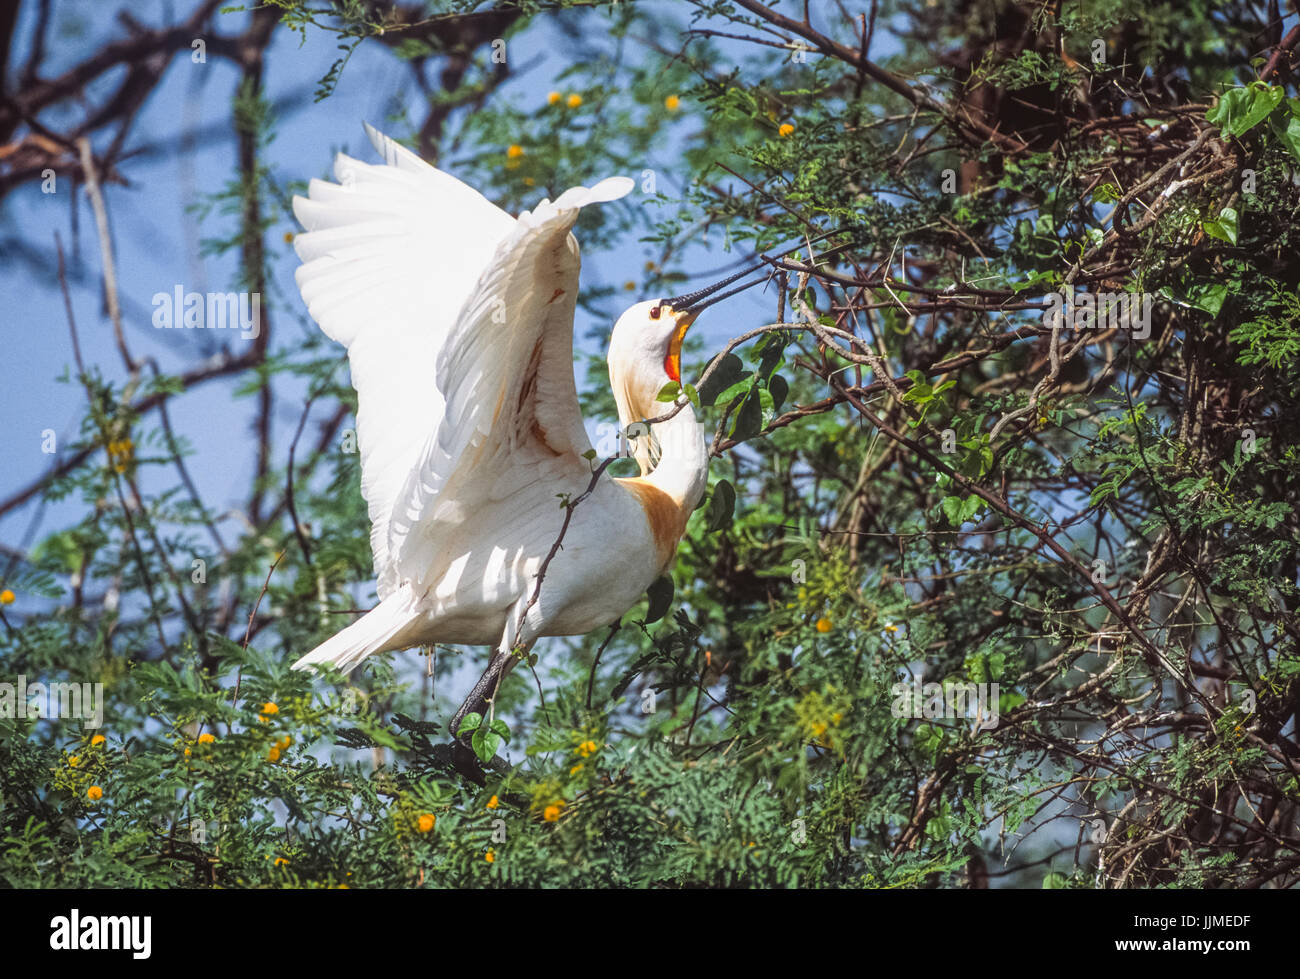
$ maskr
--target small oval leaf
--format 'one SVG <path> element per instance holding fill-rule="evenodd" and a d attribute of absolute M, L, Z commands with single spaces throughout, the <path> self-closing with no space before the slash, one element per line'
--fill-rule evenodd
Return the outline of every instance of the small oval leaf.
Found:
<path fill-rule="evenodd" d="M 654 582 L 647 590 L 649 604 L 645 620 L 645 624 L 656 622 L 664 617 L 671 606 L 675 591 L 671 576 L 663 575 Z"/>
<path fill-rule="evenodd" d="M 708 406 L 715 404 L 719 394 L 732 386 L 741 379 L 744 369 L 743 361 L 733 353 L 727 353 L 710 376 L 699 386 L 699 396 L 701 404 Z"/>
<path fill-rule="evenodd" d="M 734 487 L 725 479 L 721 479 L 715 486 L 710 499 L 706 532 L 711 533 L 729 527 L 733 519 L 736 497 Z"/>

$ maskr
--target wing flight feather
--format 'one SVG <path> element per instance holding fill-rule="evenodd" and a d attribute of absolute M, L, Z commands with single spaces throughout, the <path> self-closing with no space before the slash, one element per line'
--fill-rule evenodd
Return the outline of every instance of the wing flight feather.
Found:
<path fill-rule="evenodd" d="M 327 335 L 346 346 L 358 399 L 357 431 L 379 596 L 384 599 L 404 581 L 425 581 L 455 555 L 439 554 L 439 542 L 477 500 L 499 496 L 538 477 L 535 468 L 578 458 L 589 446 L 578 407 L 572 360 L 572 326 L 580 262 L 571 230 L 582 205 L 621 198 L 633 185 L 627 178 L 608 178 L 592 188 L 574 188 L 514 219 L 458 180 L 368 126 L 367 132 L 386 163 L 369 165 L 339 154 L 334 171 L 338 183 L 311 180 L 307 198 L 295 197 L 294 212 L 306 230 L 294 240 L 302 265 L 295 275 L 309 312 Z"/>

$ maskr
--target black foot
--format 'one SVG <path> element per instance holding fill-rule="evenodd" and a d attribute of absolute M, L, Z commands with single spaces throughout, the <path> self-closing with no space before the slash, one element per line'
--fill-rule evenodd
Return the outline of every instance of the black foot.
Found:
<path fill-rule="evenodd" d="M 486 775 L 471 747 L 458 739 L 452 743 L 452 762 L 457 772 L 481 787 L 486 784 Z"/>
<path fill-rule="evenodd" d="M 486 785 L 486 773 L 471 748 L 464 743 L 457 740 L 450 743 L 433 745 L 432 754 L 439 764 L 456 772 L 480 787 Z"/>

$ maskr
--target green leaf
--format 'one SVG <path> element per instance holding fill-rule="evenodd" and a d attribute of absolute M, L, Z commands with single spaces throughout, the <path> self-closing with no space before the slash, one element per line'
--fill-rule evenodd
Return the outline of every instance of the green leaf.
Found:
<path fill-rule="evenodd" d="M 761 377 L 768 378 L 784 361 L 784 350 L 791 338 L 783 331 L 767 334 L 763 347 L 758 372 Z M 833 318 L 830 325 L 834 325 Z"/>
<path fill-rule="evenodd" d="M 1061 283 L 1061 276 L 1059 272 L 1054 270 L 1043 270 L 1035 273 L 1022 281 L 1018 281 L 1011 284 L 1012 290 L 1017 293 L 1032 289 L 1041 285 L 1046 285 L 1055 290 Z"/>
<path fill-rule="evenodd" d="M 1229 291 L 1227 285 L 1222 283 L 1198 283 L 1192 288 L 1188 290 L 1188 301 L 1194 306 L 1216 317 L 1225 302 Z"/>
<path fill-rule="evenodd" d="M 941 502 L 941 510 L 952 526 L 958 527 L 970 520 L 983 504 L 981 498 L 973 494 L 965 498 L 957 496 L 947 496 Z"/>
<path fill-rule="evenodd" d="M 765 427 L 771 420 L 774 414 L 774 401 L 771 392 L 765 387 L 757 387 L 757 391 L 761 407 L 762 417 L 762 425 Z"/>
<path fill-rule="evenodd" d="M 944 733 L 942 728 L 928 723 L 921 723 L 916 728 L 914 734 L 914 742 L 919 750 L 927 753 L 936 751 L 942 746 L 944 739 Z"/>
<path fill-rule="evenodd" d="M 788 395 L 789 385 L 785 378 L 779 374 L 773 374 L 768 381 L 767 388 L 771 393 L 773 405 L 772 412 L 779 412 Z"/>
<path fill-rule="evenodd" d="M 1207 113 L 1207 121 L 1220 126 L 1227 133 L 1239 137 L 1266 119 L 1285 97 L 1285 91 L 1280 87 L 1255 82 L 1248 86 L 1231 89 L 1224 93 L 1217 104 Z"/>
<path fill-rule="evenodd" d="M 1092 193 L 1092 200 L 1096 203 L 1113 203 L 1119 200 L 1122 195 L 1119 187 L 1113 183 L 1107 182 L 1095 188 Z"/>
<path fill-rule="evenodd" d="M 475 731 L 471 739 L 471 746 L 477 758 L 485 764 L 491 761 L 502 741 L 502 737 L 487 726 L 480 725 Z"/>
<path fill-rule="evenodd" d="M 731 437 L 739 441 L 743 441 L 759 434 L 762 429 L 762 407 L 761 398 L 751 389 L 750 393 L 745 399 L 736 415 L 731 432 Z"/>
<path fill-rule="evenodd" d="M 83 548 L 73 531 L 61 531 L 48 536 L 34 547 L 31 553 L 31 562 L 55 565 L 68 572 L 75 572 L 84 560 Z"/>
<path fill-rule="evenodd" d="M 734 488 L 728 480 L 722 478 L 715 486 L 710 499 L 706 530 L 709 534 L 730 526 L 733 518 L 736 496 Z"/>
<path fill-rule="evenodd" d="M 717 402 L 720 394 L 733 386 L 745 375 L 743 361 L 733 353 L 727 353 L 722 357 L 721 361 L 706 380 L 701 385 L 699 391 L 700 402 L 704 405 L 712 405 Z"/>
<path fill-rule="evenodd" d="M 503 719 L 495 718 L 491 723 L 490 730 L 500 736 L 504 741 L 508 741 L 510 734 L 509 727 Z"/>
<path fill-rule="evenodd" d="M 933 396 L 934 390 L 920 370 L 913 369 L 906 372 L 905 376 L 913 382 L 911 387 L 903 394 L 902 400 L 922 403 L 928 400 Z"/>
<path fill-rule="evenodd" d="M 666 574 L 657 579 L 647 590 L 649 601 L 645 624 L 649 624 L 661 620 L 667 613 L 672 603 L 675 591 L 672 578 Z"/>
<path fill-rule="evenodd" d="M 1238 214 L 1234 208 L 1227 207 L 1222 210 L 1217 220 L 1202 222 L 1202 227 L 1207 235 L 1228 242 L 1233 245 L 1237 245 L 1238 233 Z"/>
<path fill-rule="evenodd" d="M 1287 111 L 1275 113 L 1270 116 L 1270 127 L 1276 137 L 1294 158 L 1300 161 L 1300 99 L 1287 99 Z"/>
<path fill-rule="evenodd" d="M 727 406 L 733 405 L 737 399 L 746 395 L 752 388 L 756 380 L 755 376 L 750 372 L 746 372 L 742 379 L 724 390 L 717 397 L 717 403 Z"/>
<path fill-rule="evenodd" d="M 1022 704 L 1027 701 L 1025 695 L 1012 691 L 999 694 L 999 714 L 1005 714 L 1009 713 Z"/>
<path fill-rule="evenodd" d="M 656 401 L 661 402 L 671 402 L 676 400 L 681 390 L 681 386 L 679 382 L 671 381 L 660 390 L 656 396 Z"/>
<path fill-rule="evenodd" d="M 947 496 L 941 502 L 940 507 L 949 523 L 955 526 L 959 526 L 960 522 L 959 518 L 961 511 L 963 502 L 961 497 L 955 496 Z"/>
<path fill-rule="evenodd" d="M 457 732 L 458 737 L 469 731 L 477 730 L 481 726 L 483 718 L 481 714 L 477 712 L 472 712 L 465 715 Z"/>
<path fill-rule="evenodd" d="M 1225 282 L 1194 278 L 1188 275 L 1178 287 L 1163 287 L 1157 294 L 1178 304 L 1199 309 L 1213 316 L 1217 316 L 1229 294 L 1229 285 Z"/>

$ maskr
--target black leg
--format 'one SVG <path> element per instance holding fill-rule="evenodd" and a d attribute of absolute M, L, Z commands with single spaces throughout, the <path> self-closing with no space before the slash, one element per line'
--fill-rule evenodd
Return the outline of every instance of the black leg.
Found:
<path fill-rule="evenodd" d="M 453 717 L 450 726 L 450 732 L 454 739 L 465 716 L 471 713 L 486 714 L 489 701 L 494 695 L 501 680 L 512 664 L 514 658 L 513 654 L 496 651 L 488 666 Z"/>
<path fill-rule="evenodd" d="M 486 715 L 489 701 L 494 695 L 504 675 L 512 664 L 514 655 L 497 651 L 493 656 L 484 672 L 453 717 L 449 727 L 452 738 L 450 762 L 458 772 L 474 783 L 481 786 L 486 782 L 484 771 L 470 744 L 470 734 L 462 738 L 457 735 L 464 717 L 471 713 Z"/>
<path fill-rule="evenodd" d="M 487 783 L 485 773 L 471 747 L 459 739 L 453 741 L 449 747 L 440 745 L 434 748 L 435 755 L 450 763 L 454 769 L 468 780 L 481 787 Z"/>
<path fill-rule="evenodd" d="M 516 662 L 514 654 L 497 651 L 493 655 L 488 666 L 453 717 L 449 727 L 452 738 L 450 749 L 450 762 L 457 771 L 471 781 L 481 786 L 486 782 L 485 772 L 470 744 L 471 734 L 463 737 L 456 736 L 464 717 L 471 713 L 478 713 L 486 717 L 490 701 L 495 695 L 503 679 Z"/>

